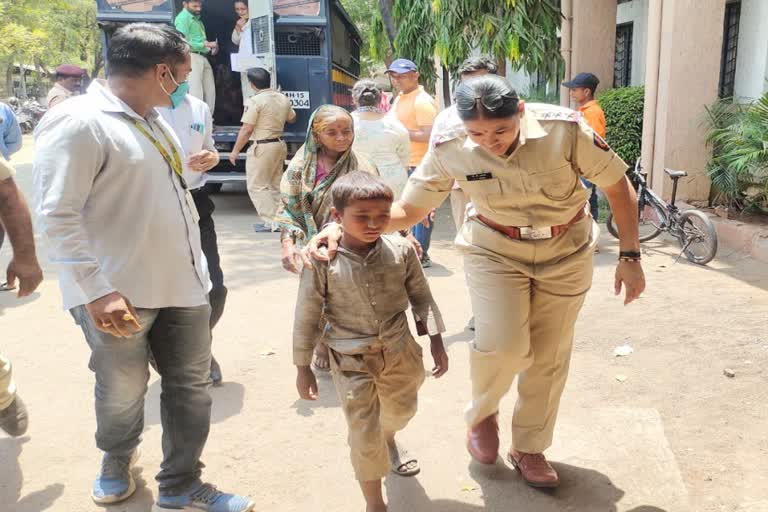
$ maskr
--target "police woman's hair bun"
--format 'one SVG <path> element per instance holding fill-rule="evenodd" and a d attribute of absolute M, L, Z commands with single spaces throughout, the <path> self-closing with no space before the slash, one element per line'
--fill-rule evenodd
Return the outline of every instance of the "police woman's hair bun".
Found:
<path fill-rule="evenodd" d="M 490 74 L 463 81 L 458 87 L 455 94 L 455 101 L 458 114 L 461 119 L 465 121 L 481 118 L 501 119 L 510 117 L 517 114 L 520 100 L 516 91 L 505 78 Z"/>
<path fill-rule="evenodd" d="M 352 93 L 353 98 L 357 104 L 362 107 L 374 107 L 378 106 L 381 100 L 382 92 L 381 88 L 372 79 L 364 79 L 359 81 L 353 86 Z"/>

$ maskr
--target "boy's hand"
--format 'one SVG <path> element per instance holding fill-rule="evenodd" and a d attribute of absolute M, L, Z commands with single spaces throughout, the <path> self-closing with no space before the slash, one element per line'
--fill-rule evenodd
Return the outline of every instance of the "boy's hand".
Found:
<path fill-rule="evenodd" d="M 307 400 L 317 400 L 318 396 L 318 390 L 316 378 L 314 374 L 309 366 L 297 366 L 297 373 L 296 386 L 301 399 Z"/>
<path fill-rule="evenodd" d="M 446 353 L 441 335 L 431 336 L 431 351 L 435 366 L 432 371 L 433 377 L 438 378 L 442 376 L 448 371 L 449 363 L 448 355 Z"/>

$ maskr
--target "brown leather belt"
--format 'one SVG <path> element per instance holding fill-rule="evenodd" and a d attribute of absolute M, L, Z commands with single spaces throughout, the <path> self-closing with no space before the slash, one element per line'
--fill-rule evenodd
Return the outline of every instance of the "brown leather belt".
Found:
<path fill-rule="evenodd" d="M 477 214 L 476 218 L 487 226 L 513 239 L 520 240 L 542 240 L 554 238 L 564 233 L 573 225 L 588 215 L 585 209 L 581 209 L 568 223 L 544 228 L 533 228 L 529 226 L 525 227 L 506 226 L 499 224 L 492 220 L 484 216 Z"/>
<path fill-rule="evenodd" d="M 284 140 L 281 138 L 269 138 L 267 139 L 256 140 L 255 143 L 257 144 L 261 144 L 272 143 L 281 142 Z"/>

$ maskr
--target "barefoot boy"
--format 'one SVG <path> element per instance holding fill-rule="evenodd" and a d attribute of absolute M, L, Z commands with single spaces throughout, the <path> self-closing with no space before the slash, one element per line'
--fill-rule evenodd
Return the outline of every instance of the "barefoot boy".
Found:
<path fill-rule="evenodd" d="M 387 511 L 383 498 L 381 480 L 391 470 L 400 476 L 412 476 L 420 472 L 417 460 L 407 455 L 394 439 L 395 434 L 406 426 L 417 410 L 417 393 L 424 380 L 422 350 L 410 333 L 405 312 L 410 304 L 420 325 L 429 334 L 435 366 L 431 373 L 438 378 L 448 370 L 448 360 L 440 333 L 445 331 L 441 316 L 434 302 L 418 257 L 410 242 L 399 236 L 383 235 L 389 222 L 393 193 L 380 179 L 364 172 L 353 172 L 337 180 L 331 189 L 334 220 L 342 225 L 343 232 L 337 257 L 331 262 L 316 262 L 312 269 L 306 268 L 302 275 L 295 316 L 294 339 L 294 362 L 297 367 L 297 388 L 302 399 L 317 399 L 317 383 L 310 366 L 320 315 L 324 312 L 327 320 L 325 336 L 328 345 L 333 378 L 349 428 L 348 439 L 353 467 L 367 504 L 367 512 Z"/>

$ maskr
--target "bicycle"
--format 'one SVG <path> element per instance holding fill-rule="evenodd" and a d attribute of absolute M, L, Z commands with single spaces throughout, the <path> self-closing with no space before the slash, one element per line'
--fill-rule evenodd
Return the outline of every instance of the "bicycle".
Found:
<path fill-rule="evenodd" d="M 680 211 L 675 203 L 678 181 L 681 177 L 687 176 L 687 172 L 665 169 L 665 173 L 674 181 L 670 203 L 666 203 L 648 187 L 646 179 L 647 175 L 642 169 L 641 160 L 637 159 L 634 168 L 627 169 L 627 176 L 637 192 L 639 215 L 640 243 L 654 239 L 663 232 L 667 232 L 677 239 L 682 248 L 681 254 L 685 254 L 688 260 L 699 265 L 706 265 L 715 257 L 718 246 L 717 234 L 713 223 L 703 212 L 696 210 Z M 619 233 L 611 212 L 606 222 L 608 230 L 615 238 L 619 238 Z"/>

